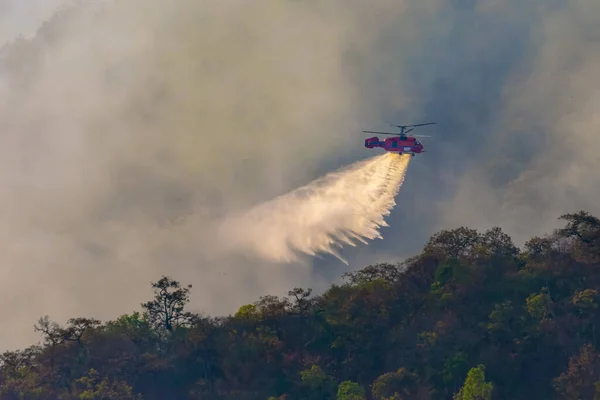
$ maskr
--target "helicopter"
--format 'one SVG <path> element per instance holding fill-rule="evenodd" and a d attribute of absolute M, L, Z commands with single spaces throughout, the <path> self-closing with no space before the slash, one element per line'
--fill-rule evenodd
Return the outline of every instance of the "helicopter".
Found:
<path fill-rule="evenodd" d="M 383 132 L 363 130 L 362 133 L 374 133 L 397 136 L 399 137 L 388 138 L 381 142 L 377 136 L 365 139 L 365 147 L 370 149 L 376 147 L 380 147 L 389 152 L 395 152 L 401 155 L 405 153 L 415 157 L 415 153 L 421 153 L 425 152 L 423 144 L 415 138 L 420 137 L 432 137 L 427 135 L 421 135 L 407 136 L 406 134 L 417 127 L 436 124 L 436 122 L 430 122 L 426 123 L 409 125 L 389 125 L 400 128 L 400 132 L 398 133 Z"/>

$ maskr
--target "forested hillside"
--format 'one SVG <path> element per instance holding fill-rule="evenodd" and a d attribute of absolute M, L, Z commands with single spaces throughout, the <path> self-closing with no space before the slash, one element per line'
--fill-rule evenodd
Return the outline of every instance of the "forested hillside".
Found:
<path fill-rule="evenodd" d="M 420 254 L 398 265 L 385 264 L 373 265 L 347 275 L 344 285 L 333 286 L 320 296 L 313 296 L 310 289 L 293 289 L 285 299 L 265 295 L 254 304 L 242 306 L 234 316 L 214 318 L 189 313 L 185 308 L 193 289 L 166 276 L 153 283 L 155 297 L 142 305 L 140 310 L 105 323 L 90 317 L 75 317 L 62 327 L 44 316 L 34 325 L 43 337 L 42 345 L 3 354 L 0 361 L 0 393 L 2 399 L 211 399 L 259 400 L 458 399 L 600 399 L 600 364 L 597 347 L 600 296 L 600 220 L 584 212 L 562 216 L 564 227 L 543 238 L 533 238 L 518 250 L 509 237 L 497 228 L 482 233 L 465 227 L 434 234 Z"/>

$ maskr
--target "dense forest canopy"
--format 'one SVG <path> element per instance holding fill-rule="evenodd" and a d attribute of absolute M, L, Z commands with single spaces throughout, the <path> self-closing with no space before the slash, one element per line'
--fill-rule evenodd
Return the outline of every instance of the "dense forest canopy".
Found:
<path fill-rule="evenodd" d="M 466 227 L 442 231 L 432 236 L 421 253 L 399 264 L 377 264 L 345 275 L 346 281 L 315 297 L 310 289 L 294 288 L 285 299 L 268 295 L 240 308 L 235 315 L 215 318 L 191 313 L 185 309 L 193 289 L 165 276 L 152 284 L 155 297 L 141 305 L 141 310 L 104 323 L 91 317 L 75 317 L 62 326 L 44 316 L 34 325 L 44 338 L 42 343 L 23 350 L 3 353 L 0 360 L 0 395 L 2 399 L 166 399 L 356 400 L 443 399 L 600 399 L 600 361 L 597 347 L 600 295 L 600 220 L 584 211 L 561 216 L 566 226 L 545 237 L 534 237 L 520 250 L 499 227 L 482 233 Z"/>

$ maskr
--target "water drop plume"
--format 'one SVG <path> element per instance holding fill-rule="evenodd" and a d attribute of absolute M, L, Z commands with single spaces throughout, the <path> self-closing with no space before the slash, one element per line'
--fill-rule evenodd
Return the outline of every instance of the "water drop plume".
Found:
<path fill-rule="evenodd" d="M 321 253 L 330 253 L 346 263 L 338 251 L 345 244 L 355 246 L 357 241 L 365 243 L 369 240 L 382 237 L 378 228 L 388 225 L 384 219 L 396 204 L 395 198 L 403 182 L 411 157 L 407 155 L 400 155 L 388 153 L 354 163 L 317 179 L 304 186 L 255 207 L 243 213 L 230 216 L 221 224 L 220 238 L 230 250 L 236 250 L 276 262 L 293 262 L 298 260 L 301 253 L 315 256 Z"/>

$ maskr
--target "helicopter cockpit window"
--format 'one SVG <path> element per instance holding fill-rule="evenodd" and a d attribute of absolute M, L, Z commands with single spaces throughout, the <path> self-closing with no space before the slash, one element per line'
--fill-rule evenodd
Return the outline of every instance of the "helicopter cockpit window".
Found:
<path fill-rule="evenodd" d="M 420 145 L 420 142 L 417 140 L 415 140 L 415 144 L 418 145 Z"/>

